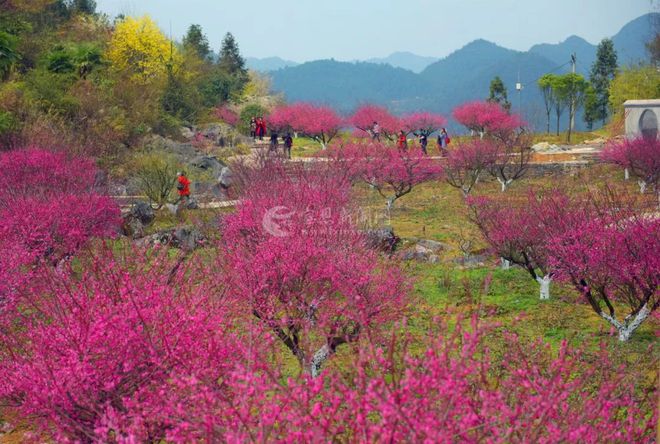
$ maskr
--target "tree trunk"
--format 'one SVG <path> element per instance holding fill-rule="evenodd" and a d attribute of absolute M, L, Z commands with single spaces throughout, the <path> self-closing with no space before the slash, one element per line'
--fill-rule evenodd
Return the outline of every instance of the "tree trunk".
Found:
<path fill-rule="evenodd" d="M 326 344 L 316 351 L 309 362 L 304 363 L 303 369 L 304 373 L 308 374 L 313 378 L 320 376 L 321 368 L 325 361 L 329 358 L 332 353 L 330 347 Z"/>
<path fill-rule="evenodd" d="M 648 302 L 646 303 L 634 317 L 631 321 L 622 323 L 612 316 L 604 312 L 599 313 L 601 317 L 607 321 L 616 328 L 619 334 L 618 339 L 622 342 L 627 342 L 635 331 L 651 313 Z"/>
<path fill-rule="evenodd" d="M 501 265 L 501 269 L 504 270 L 509 270 L 511 266 L 511 262 L 508 260 L 502 257 L 503 258 L 500 258 Z"/>
<path fill-rule="evenodd" d="M 548 110 L 547 115 L 547 129 L 546 133 L 549 134 L 550 134 L 550 128 L 551 122 L 550 113 Z"/>
<path fill-rule="evenodd" d="M 629 170 L 630 169 L 626 168 L 624 170 L 624 180 L 628 180 L 630 179 L 630 175 Z"/>
<path fill-rule="evenodd" d="M 638 180 L 638 186 L 639 184 L 641 194 L 644 194 L 646 191 L 647 187 L 647 183 L 643 180 Z"/>
<path fill-rule="evenodd" d="M 501 187 L 501 192 L 505 192 L 508 188 L 508 186 L 514 181 L 511 179 L 504 180 L 499 177 L 497 177 L 497 181 L 500 183 Z"/>
<path fill-rule="evenodd" d="M 540 299 L 543 300 L 549 300 L 550 298 L 550 286 L 552 279 L 550 275 L 547 275 L 543 277 L 536 277 L 537 281 L 540 285 Z"/>

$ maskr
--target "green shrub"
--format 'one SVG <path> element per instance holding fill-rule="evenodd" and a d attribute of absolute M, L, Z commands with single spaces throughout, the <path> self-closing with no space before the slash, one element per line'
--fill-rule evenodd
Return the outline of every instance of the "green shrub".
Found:
<path fill-rule="evenodd" d="M 149 152 L 135 155 L 133 162 L 133 169 L 132 173 L 135 177 L 136 183 L 142 194 L 144 194 L 156 208 L 160 208 L 170 201 L 176 182 L 176 175 L 179 165 L 173 156 L 160 152 Z"/>
<path fill-rule="evenodd" d="M 258 104 L 249 104 L 242 109 L 240 113 L 239 118 L 238 130 L 245 134 L 249 134 L 250 128 L 250 120 L 254 117 L 265 116 L 268 112 L 266 108 Z"/>

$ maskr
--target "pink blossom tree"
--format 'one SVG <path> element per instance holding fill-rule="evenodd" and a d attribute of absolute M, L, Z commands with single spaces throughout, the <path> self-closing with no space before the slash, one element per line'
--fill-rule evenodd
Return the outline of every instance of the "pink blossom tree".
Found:
<path fill-rule="evenodd" d="M 404 304 L 405 286 L 399 271 L 391 264 L 380 262 L 368 247 L 364 236 L 351 221 L 350 186 L 327 162 L 313 167 L 302 165 L 288 165 L 271 159 L 253 172 L 251 182 L 247 181 L 237 212 L 226 218 L 223 239 L 222 269 L 226 271 L 227 288 L 246 304 L 246 310 L 256 318 L 263 329 L 275 335 L 295 357 L 305 373 L 317 377 L 324 362 L 335 353 L 339 345 L 356 342 L 362 335 L 371 335 L 384 325 L 399 317 Z"/>
<path fill-rule="evenodd" d="M 231 126 L 236 127 L 239 122 L 239 116 L 236 112 L 225 106 L 222 106 L 215 109 L 215 116 L 224 122 Z"/>
<path fill-rule="evenodd" d="M 620 341 L 627 341 L 635 331 L 660 305 L 658 286 L 660 282 L 660 261 L 657 252 L 660 248 L 660 221 L 651 203 L 647 205 L 627 193 L 614 190 L 602 190 L 585 195 L 567 205 L 564 199 L 554 200 L 545 205 L 547 219 L 543 221 L 544 229 L 552 233 L 548 240 L 548 252 L 549 262 L 559 278 L 573 285 L 597 314 L 618 331 Z M 628 311 L 622 319 L 617 316 L 617 309 L 627 305 Z M 566 207 L 574 209 L 567 215 Z"/>
<path fill-rule="evenodd" d="M 354 180 L 362 181 L 375 189 L 386 201 L 386 208 L 388 212 L 392 209 L 396 200 L 410 193 L 417 185 L 442 178 L 443 168 L 419 150 L 397 150 L 381 143 L 358 144 L 347 144 L 332 150 L 330 157 L 348 171 Z"/>
<path fill-rule="evenodd" d="M 549 233 L 541 222 L 537 213 L 539 209 L 538 198 L 534 192 L 530 191 L 525 201 L 511 197 L 498 199 L 481 197 L 471 198 L 468 202 L 470 213 L 470 219 L 477 225 L 485 239 L 495 253 L 505 261 L 523 268 L 540 286 L 540 300 L 546 300 L 550 298 L 550 287 L 553 277 L 553 273 L 550 268 L 547 255 L 547 245 Z M 558 203 L 562 197 L 567 205 L 568 203 L 564 196 L 552 196 Z"/>
<path fill-rule="evenodd" d="M 425 112 L 419 112 L 404 116 L 402 119 L 402 126 L 408 134 L 414 134 L 418 136 L 422 135 L 428 137 L 448 124 L 447 121 L 442 115 Z"/>
<path fill-rule="evenodd" d="M 458 122 L 470 130 L 479 134 L 482 139 L 486 134 L 495 137 L 499 137 L 503 134 L 507 134 L 520 127 L 525 125 L 519 116 L 514 114 L 510 114 L 497 103 L 476 101 L 464 104 L 454 109 L 453 116 Z"/>
<path fill-rule="evenodd" d="M 351 125 L 369 136 L 373 136 L 373 127 L 376 122 L 380 128 L 380 134 L 391 141 L 395 138 L 397 133 L 403 129 L 401 121 L 395 116 L 390 113 L 386 108 L 375 105 L 367 104 L 359 107 L 348 120 Z"/>
<path fill-rule="evenodd" d="M 3 223 L 0 227 L 0 246 L 4 252 L 0 257 L 0 298 L 5 300 L 13 294 L 21 281 L 28 280 L 33 266 L 41 262 L 56 264 L 74 254 L 92 238 L 113 236 L 118 233 L 121 220 L 119 208 L 113 200 L 101 194 L 99 184 L 99 171 L 90 160 L 79 158 L 68 159 L 66 154 L 34 149 L 5 152 L 0 155 L 0 166 L 5 172 L 5 178 L 11 189 L 0 197 L 0 213 Z"/>
<path fill-rule="evenodd" d="M 524 177 L 527 172 L 532 153 L 531 146 L 531 135 L 525 131 L 515 130 L 509 131 L 500 131 L 498 135 L 494 140 L 496 150 L 488 170 L 491 176 L 495 178 L 501 185 L 501 191 L 504 193 L 513 182 Z"/>
<path fill-rule="evenodd" d="M 489 140 L 472 139 L 462 143 L 458 144 L 456 148 L 449 150 L 444 170 L 446 182 L 456 188 L 460 189 L 464 197 L 468 196 L 484 174 L 494 167 L 498 153 L 497 145 L 493 141 Z"/>
<path fill-rule="evenodd" d="M 659 193 L 658 181 L 660 180 L 660 140 L 640 137 L 635 139 L 628 139 L 618 142 L 614 142 L 607 145 L 600 156 L 601 160 L 605 162 L 617 165 L 626 169 L 626 174 L 630 173 L 637 178 L 642 194 L 650 186 Z"/>
<path fill-rule="evenodd" d="M 288 116 L 289 123 L 294 130 L 312 139 L 321 144 L 322 148 L 326 149 L 328 145 L 339 132 L 342 126 L 343 122 L 341 118 L 332 108 L 324 106 L 319 106 L 307 103 L 298 103 L 290 105 L 284 116 Z"/>
<path fill-rule="evenodd" d="M 268 127 L 273 131 L 279 133 L 283 133 L 293 130 L 293 122 L 296 120 L 294 116 L 297 108 L 286 105 L 282 105 L 275 108 L 268 116 Z"/>
<path fill-rule="evenodd" d="M 122 442 L 177 439 L 172 427 L 160 414 L 176 416 L 185 398 L 183 388 L 215 397 L 227 396 L 218 381 L 229 376 L 236 367 L 247 361 L 251 349 L 236 338 L 231 328 L 228 299 L 217 296 L 202 278 L 209 272 L 189 265 L 182 266 L 165 254 L 153 254 L 145 261 L 145 251 L 129 251 L 125 258 L 100 248 L 94 258 L 81 260 L 82 270 L 40 268 L 29 286 L 19 293 L 14 307 L 1 312 L 0 393 L 4 405 L 12 407 L 35 424 L 35 429 L 61 442 Z M 143 430 L 141 436 L 130 439 L 128 429 L 131 421 L 137 422 Z"/>

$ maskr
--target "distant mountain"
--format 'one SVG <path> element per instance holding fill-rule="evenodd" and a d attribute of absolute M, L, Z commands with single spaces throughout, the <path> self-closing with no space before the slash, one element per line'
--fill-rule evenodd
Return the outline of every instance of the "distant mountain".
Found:
<path fill-rule="evenodd" d="M 555 44 L 541 44 L 533 46 L 528 52 L 537 54 L 550 60 L 556 64 L 556 66 L 561 66 L 570 63 L 571 54 L 576 54 L 577 58 L 577 71 L 584 75 L 588 75 L 591 66 L 596 58 L 597 47 L 588 42 L 582 38 L 577 36 L 571 36 L 561 43 Z"/>
<path fill-rule="evenodd" d="M 360 62 L 356 63 L 327 60 L 311 62 L 271 72 L 274 90 L 283 92 L 290 101 L 300 100 L 324 103 L 346 113 L 365 101 L 387 106 L 394 112 L 400 113 L 417 110 L 427 110 L 449 114 L 455 106 L 469 100 L 484 99 L 488 96 L 490 80 L 499 75 L 504 82 L 514 109 L 521 108 L 527 121 L 538 129 L 544 127 L 545 116 L 542 98 L 536 84 L 539 77 L 548 72 L 561 73 L 570 71 L 570 55 L 577 52 L 578 72 L 587 75 L 596 56 L 596 47 L 578 36 L 573 36 L 560 43 L 535 45 L 527 52 L 514 51 L 484 40 L 473 41 L 450 55 L 429 65 L 417 74 L 409 70 L 394 67 L 389 64 Z M 619 57 L 619 65 L 625 65 L 646 59 L 645 43 L 653 34 L 653 22 L 660 19 L 660 13 L 640 17 L 625 26 L 612 38 Z M 524 90 L 519 93 L 515 90 L 519 78 Z"/>
<path fill-rule="evenodd" d="M 330 105 L 342 111 L 349 111 L 357 105 L 364 102 L 385 103 L 398 110 L 397 102 L 405 101 L 425 94 L 428 89 L 423 80 L 413 72 L 383 64 L 377 64 L 361 62 L 343 62 L 332 60 L 320 60 L 282 69 L 271 73 L 274 90 L 285 92 L 286 98 L 291 101 L 311 101 Z"/>
<path fill-rule="evenodd" d="M 648 60 L 649 56 L 645 44 L 653 38 L 658 24 L 660 24 L 660 13 L 652 13 L 640 17 L 630 22 L 621 29 L 619 33 L 612 37 L 615 47 L 617 51 L 620 65 L 625 65 L 636 64 L 641 61 Z"/>
<path fill-rule="evenodd" d="M 247 57 L 246 60 L 246 66 L 250 69 L 255 71 L 264 72 L 268 72 L 288 67 L 296 66 L 299 64 L 295 62 L 276 57 L 259 58 Z"/>
<path fill-rule="evenodd" d="M 387 64 L 393 67 L 403 68 L 416 73 L 420 73 L 428 66 L 438 60 L 439 58 L 422 56 L 409 52 L 395 52 L 384 58 L 372 58 L 364 61 L 368 63 L 383 64 Z"/>

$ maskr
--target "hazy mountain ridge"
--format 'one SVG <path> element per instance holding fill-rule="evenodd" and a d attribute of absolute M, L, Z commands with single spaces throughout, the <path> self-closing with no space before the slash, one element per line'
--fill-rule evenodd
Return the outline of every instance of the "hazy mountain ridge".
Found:
<path fill-rule="evenodd" d="M 286 67 L 270 73 L 275 91 L 282 91 L 289 100 L 302 100 L 328 104 L 342 111 L 349 111 L 361 103 L 372 102 L 389 106 L 395 112 L 404 112 L 422 109 L 448 114 L 454 106 L 465 101 L 487 97 L 489 84 L 494 76 L 499 75 L 509 90 L 509 98 L 516 110 L 520 105 L 531 124 L 541 125 L 544 118 L 543 105 L 536 83 L 540 76 L 549 72 L 561 73 L 570 71 L 570 55 L 577 52 L 577 70 L 587 76 L 596 55 L 596 46 L 577 36 L 572 36 L 560 43 L 535 45 L 525 52 L 508 49 L 482 39 L 476 40 L 428 66 L 418 74 L 386 64 L 378 64 L 366 62 L 342 62 L 331 60 L 309 62 L 293 67 Z M 645 43 L 652 34 L 652 21 L 660 19 L 660 13 L 644 15 L 628 23 L 612 38 L 619 55 L 619 65 L 635 64 L 645 57 Z M 519 78 L 524 87 L 520 97 L 514 88 Z"/>

